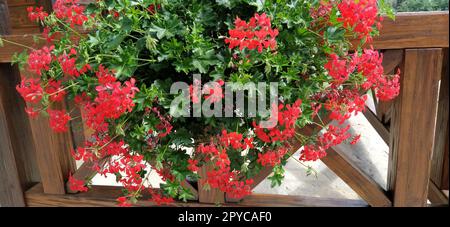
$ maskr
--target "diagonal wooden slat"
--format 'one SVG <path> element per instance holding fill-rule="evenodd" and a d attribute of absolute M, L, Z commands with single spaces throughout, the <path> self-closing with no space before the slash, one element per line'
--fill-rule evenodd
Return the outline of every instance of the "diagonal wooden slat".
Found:
<path fill-rule="evenodd" d="M 327 156 L 326 156 L 320 160 L 329 168 L 348 185 L 363 199 L 370 205 L 376 207 L 388 207 L 392 205 L 391 201 L 387 196 L 385 191 L 369 176 L 363 172 L 355 165 L 351 161 L 344 152 L 336 148 L 330 148 L 327 152 Z"/>
<path fill-rule="evenodd" d="M 363 113 L 366 118 L 369 122 L 374 128 L 386 144 L 390 143 L 389 142 L 389 132 L 388 130 L 381 122 L 377 117 L 370 109 L 366 108 L 365 112 Z"/>
<path fill-rule="evenodd" d="M 449 203 L 449 199 L 447 195 L 441 190 L 439 189 L 437 185 L 433 183 L 434 182 L 430 180 L 429 184 L 428 197 L 428 198 L 432 204 L 439 205 L 448 205 Z"/>

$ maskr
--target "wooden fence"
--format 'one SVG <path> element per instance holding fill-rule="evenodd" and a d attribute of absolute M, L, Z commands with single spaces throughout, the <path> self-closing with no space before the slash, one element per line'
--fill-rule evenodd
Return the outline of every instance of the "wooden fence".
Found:
<path fill-rule="evenodd" d="M 204 191 L 201 183 L 192 185 L 186 181 L 184 185 L 194 191 L 196 199 L 187 203 L 177 202 L 173 206 L 213 206 L 216 201 L 223 201 L 226 206 L 426 206 L 428 198 L 433 205 L 448 204 L 448 195 L 442 190 L 448 190 L 448 128 L 449 105 L 448 57 L 449 35 L 448 31 L 449 17 L 448 12 L 410 13 L 399 13 L 394 21 L 384 20 L 381 36 L 374 40 L 373 46 L 383 52 L 385 73 L 391 73 L 400 68 L 402 72 L 401 77 L 401 91 L 399 97 L 388 103 L 375 101 L 376 109 L 368 109 L 364 114 L 371 124 L 390 147 L 387 190 L 384 189 L 354 164 L 350 160 L 342 151 L 331 149 L 322 161 L 356 192 L 365 201 L 280 195 L 254 194 L 246 197 L 240 201 L 233 201 L 225 194 L 216 190 Z M 66 189 L 66 182 L 69 172 L 82 176 L 91 174 L 88 162 L 77 170 L 74 161 L 70 156 L 70 150 L 78 144 L 83 134 L 76 130 L 63 134 L 55 134 L 48 128 L 48 120 L 44 118 L 29 119 L 24 111 L 25 104 L 15 89 L 21 76 L 17 67 L 10 65 L 11 55 L 22 50 L 19 46 L 6 44 L 0 50 L 0 206 L 113 206 L 117 197 L 121 194 L 121 188 L 110 186 L 95 186 L 87 193 L 73 193 Z M 0 0 L 0 34 L 5 39 L 29 45 L 33 44 L 32 32 L 38 32 L 40 28 L 31 26 L 21 15 L 16 9 L 36 4 L 33 0 Z M 271 168 L 266 168 L 255 179 L 254 188 L 271 173 Z M 300 130 L 304 134 L 313 133 L 314 125 Z M 149 201 L 139 201 L 137 206 L 155 206 Z M 50 0 L 41 0 L 36 2 L 49 8 Z M 298 143 L 292 153 L 301 147 Z"/>

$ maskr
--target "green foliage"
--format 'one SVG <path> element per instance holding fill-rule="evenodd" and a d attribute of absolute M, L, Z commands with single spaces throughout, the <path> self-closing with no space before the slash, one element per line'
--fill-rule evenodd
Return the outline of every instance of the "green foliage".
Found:
<path fill-rule="evenodd" d="M 391 3 L 398 12 L 407 12 L 426 11 L 444 11 L 449 9 L 449 1 L 447 0 L 390 0 Z"/>
<path fill-rule="evenodd" d="M 147 143 L 153 137 L 147 132 L 156 130 L 161 121 L 157 116 L 147 114 L 154 106 L 160 109 L 163 116 L 170 115 L 169 107 L 175 96 L 170 94 L 170 86 L 175 80 L 193 84 L 192 75 L 202 73 L 202 83 L 220 80 L 244 84 L 250 82 L 279 82 L 279 98 L 289 105 L 299 99 L 303 100 L 301 108 L 303 113 L 296 123 L 300 128 L 311 122 L 313 112 L 310 97 L 329 86 L 330 77 L 324 68 L 329 53 L 341 55 L 352 50 L 349 39 L 356 38 L 337 18 L 341 15 L 335 7 L 331 10 L 329 20 L 324 23 L 320 19 L 313 21 L 310 10 L 317 7 L 320 1 L 306 0 L 123 0 L 105 0 L 92 3 L 86 8 L 86 14 L 92 16 L 83 28 L 90 32 L 84 37 L 52 14 L 44 20 L 47 25 L 53 25 L 50 32 L 62 36 L 55 44 L 54 55 L 60 55 L 72 48 L 76 49 L 78 69 L 89 63 L 93 70 L 64 83 L 71 98 L 83 93 L 95 100 L 97 81 L 95 73 L 100 64 L 113 71 L 116 78 L 122 82 L 135 78 L 139 90 L 133 100 L 135 105 L 132 112 L 113 120 L 107 120 L 110 124 L 108 133 L 111 137 L 123 140 L 133 153 L 142 154 L 146 163 L 152 163 L 157 170 L 168 169 L 174 178 L 166 181 L 161 187 L 166 195 L 186 201 L 194 196 L 180 184 L 188 177 L 195 178 L 199 177 L 187 168 L 190 155 L 185 150 L 220 134 L 222 130 L 241 133 L 246 137 L 254 137 L 251 133 L 253 121 L 260 120 L 262 116 L 254 118 L 241 117 L 227 118 L 184 117 L 172 119 L 173 132 L 164 138 L 158 138 L 158 144 L 151 146 Z M 266 13 L 271 20 L 272 27 L 279 30 L 276 50 L 265 49 L 261 52 L 247 49 L 230 49 L 225 41 L 236 18 L 247 20 L 256 14 Z M 237 170 L 247 178 L 255 176 L 263 168 L 256 158 L 268 146 L 274 148 L 286 145 L 281 143 L 268 144 L 255 140 L 256 147 L 249 150 L 247 155 L 242 155 L 242 151 L 228 150 L 232 170 Z M 283 165 L 287 162 L 285 156 L 280 164 L 276 165 L 270 178 L 273 186 L 280 185 L 284 175 Z M 42 75 L 43 80 L 60 79 L 63 75 L 61 66 L 53 61 L 51 68 Z M 392 11 L 385 2 L 380 0 L 381 12 L 392 16 Z M 26 52 L 13 57 L 14 61 L 23 64 L 26 60 Z M 43 101 L 48 106 L 48 96 L 43 96 Z M 359 78 L 353 75 L 349 82 L 354 82 Z M 80 40 L 72 43 L 74 36 Z M 307 173 L 312 174 L 313 170 L 308 168 Z M 154 6 L 153 11 L 147 8 Z M 0 38 L 0 46 L 4 44 Z"/>

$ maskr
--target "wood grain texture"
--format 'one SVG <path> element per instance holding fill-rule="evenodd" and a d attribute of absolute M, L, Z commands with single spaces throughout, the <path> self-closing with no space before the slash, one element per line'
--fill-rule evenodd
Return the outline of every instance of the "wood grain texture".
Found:
<path fill-rule="evenodd" d="M 352 164 L 351 160 L 346 156 L 346 154 L 337 148 L 330 148 L 327 152 L 327 156 L 326 156 L 320 160 L 338 176 L 349 186 L 365 201 L 370 205 L 376 207 L 388 207 L 392 205 L 390 199 L 386 196 L 386 192 L 373 180 L 359 169 L 356 165 Z"/>
<path fill-rule="evenodd" d="M 235 205 L 239 206 L 260 207 L 270 206 L 273 207 L 366 207 L 367 203 L 361 200 L 340 199 L 330 198 L 309 197 L 299 196 L 282 195 L 268 194 L 253 194 L 248 196 L 240 202 Z"/>
<path fill-rule="evenodd" d="M 28 189 L 34 182 L 38 182 L 40 179 L 37 169 L 36 158 L 34 152 L 34 146 L 30 128 L 28 121 L 28 117 L 24 111 L 25 104 L 20 96 L 16 91 L 15 87 L 20 81 L 20 76 L 17 67 L 14 67 L 9 64 L 0 64 L 0 147 L 0 206 L 24 206 L 23 191 Z M 9 20 L 0 20 L 0 34 L 4 34 L 10 32 Z M 0 19 L 4 16 L 7 18 L 8 12 L 5 0 L 0 0 Z"/>
<path fill-rule="evenodd" d="M 30 119 L 31 126 L 33 137 L 34 138 L 38 164 L 43 186 L 46 193 L 57 194 L 65 194 L 65 183 L 70 173 L 73 173 L 75 169 L 75 163 L 70 154 L 70 152 L 73 147 L 71 135 L 68 132 L 64 133 L 56 133 L 52 131 L 49 126 L 48 118 L 42 117 L 34 119 Z M 55 109 L 64 109 L 66 105 L 59 103 L 51 107 Z"/>
<path fill-rule="evenodd" d="M 11 137 L 7 128 L 8 122 L 5 114 L 5 109 L 2 102 L 0 100 L 0 183 L 0 206 L 25 206 L 25 201 L 23 195 L 21 184 L 19 176 L 12 144 L 11 143 Z"/>
<path fill-rule="evenodd" d="M 405 52 L 405 58 L 402 70 L 401 83 L 401 90 L 399 95 L 394 102 L 391 126 L 390 153 L 388 171 L 388 190 L 393 195 L 393 206 L 425 206 L 427 198 L 428 185 L 436 124 L 437 102 L 438 98 L 439 82 L 441 76 L 442 60 L 442 49 L 438 48 L 430 49 L 407 49 Z"/>
<path fill-rule="evenodd" d="M 383 65 L 384 73 L 387 74 L 391 74 L 396 73 L 396 71 L 398 67 L 401 63 L 403 59 L 404 51 L 403 49 L 393 49 L 389 50 L 385 50 L 382 52 L 383 56 L 382 67 Z"/>
<path fill-rule="evenodd" d="M 448 49 L 445 49 L 444 51 L 442 75 L 440 85 L 437 118 L 436 131 L 433 154 L 431 170 L 431 178 L 433 182 L 440 190 L 448 189 L 448 171 L 449 173 L 448 164 L 448 149 L 449 133 L 448 135 L 449 127 L 449 82 Z"/>
<path fill-rule="evenodd" d="M 444 160 L 442 174 L 443 172 L 442 179 L 443 179 L 440 188 L 444 190 L 449 190 L 449 139 L 446 140 L 444 151 L 445 150 L 444 156 Z M 448 137 L 449 133 L 449 128 L 447 128 L 447 138 L 450 138 Z"/>
<path fill-rule="evenodd" d="M 446 195 L 443 191 L 438 188 L 438 186 L 431 181 L 429 183 L 428 198 L 432 204 L 437 205 L 447 205 L 449 204 L 449 200 L 448 195 Z"/>
<path fill-rule="evenodd" d="M 445 47 L 449 47 L 449 28 L 448 30 L 449 18 L 448 11 L 444 11 L 442 12 L 417 12 L 397 13 L 394 21 L 388 18 L 383 19 L 380 36 L 374 38 L 373 43 L 370 44 L 376 49 L 395 49 L 418 48 Z M 358 42 L 359 41 L 354 41 L 354 47 Z"/>
<path fill-rule="evenodd" d="M 33 207 L 51 207 L 55 206 L 62 207 L 105 207 L 117 206 L 116 199 L 122 195 L 122 188 L 110 186 L 94 186 L 87 192 L 75 194 L 56 195 L 43 193 L 42 184 L 38 184 L 25 193 L 27 205 Z M 347 207 L 351 206 L 358 207 L 367 206 L 366 202 L 358 200 L 335 199 L 329 198 L 321 198 L 294 196 L 281 195 L 255 194 L 248 197 L 239 203 L 228 204 L 228 202 L 219 206 L 228 207 L 266 207 L 270 206 L 289 207 L 307 207 L 311 206 L 332 207 Z M 208 203 L 186 202 L 175 202 L 167 206 L 180 207 L 213 207 L 217 204 Z M 147 200 L 146 194 L 144 198 L 138 202 L 135 206 L 142 207 L 158 206 L 154 203 Z"/>

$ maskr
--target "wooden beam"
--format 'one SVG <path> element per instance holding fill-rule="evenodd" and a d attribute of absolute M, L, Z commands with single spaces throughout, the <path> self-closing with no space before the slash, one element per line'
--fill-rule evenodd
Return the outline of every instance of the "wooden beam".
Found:
<path fill-rule="evenodd" d="M 272 194 L 253 194 L 248 196 L 240 202 L 235 205 L 239 206 L 260 207 L 260 206 L 265 207 L 269 206 L 272 207 L 335 207 L 366 207 L 367 203 L 361 200 L 340 199 L 330 198 L 309 197 L 301 196 L 280 195 Z"/>
<path fill-rule="evenodd" d="M 436 48 L 432 49 L 406 49 L 401 78 L 401 90 L 399 95 L 394 102 L 391 124 L 390 153 L 388 175 L 388 191 L 392 193 L 394 206 L 426 206 L 428 185 L 436 124 L 437 102 L 438 98 L 439 82 L 441 76 L 442 60 L 442 49 Z"/>
<path fill-rule="evenodd" d="M 372 126 L 377 132 L 386 144 L 389 144 L 389 133 L 388 129 L 384 125 L 370 109 L 366 108 L 366 109 L 363 113 L 366 118 Z"/>
<path fill-rule="evenodd" d="M 449 74 L 448 67 L 449 69 L 448 58 L 448 48 L 444 52 L 442 76 L 441 77 L 439 96 L 437 118 L 436 131 L 433 154 L 431 170 L 431 179 L 437 186 L 440 190 L 448 189 L 448 183 L 449 179 L 448 174 L 449 171 L 448 166 L 448 161 L 449 123 Z"/>
<path fill-rule="evenodd" d="M 391 50 L 387 50 L 383 51 L 383 60 L 382 64 L 384 71 L 385 74 L 397 73 L 395 71 L 401 63 L 403 59 L 404 51 L 403 49 L 393 49 Z"/>
<path fill-rule="evenodd" d="M 380 36 L 374 38 L 373 43 L 369 43 L 376 49 L 399 49 L 414 48 L 449 47 L 449 31 L 448 27 L 449 21 L 449 15 L 447 10 L 442 12 L 417 12 L 397 13 L 394 21 L 388 18 L 384 18 L 381 29 Z M 354 41 L 354 46 L 358 44 L 358 41 Z"/>
<path fill-rule="evenodd" d="M 41 184 L 38 184 L 25 193 L 26 202 L 28 206 L 36 207 L 49 206 L 74 207 L 105 207 L 117 206 L 116 199 L 122 195 L 122 187 L 106 186 L 93 186 L 88 192 L 76 194 L 67 194 L 63 195 L 47 194 L 43 193 L 43 189 Z M 272 206 L 291 207 L 317 206 L 334 207 L 355 207 L 368 206 L 364 201 L 356 200 L 321 198 L 295 196 L 279 195 L 253 194 L 249 196 L 240 203 L 224 204 L 220 205 L 224 207 L 268 207 Z M 217 204 L 190 202 L 176 202 L 167 206 L 178 207 L 213 207 Z M 147 200 L 144 195 L 144 199 L 140 200 L 135 206 L 145 207 L 156 206 L 156 204 Z"/>
<path fill-rule="evenodd" d="M 388 207 L 392 205 L 390 199 L 386 196 L 386 192 L 369 176 L 364 173 L 355 165 L 352 162 L 347 156 L 346 154 L 336 148 L 330 148 L 327 152 L 327 156 L 326 156 L 320 160 L 348 185 L 363 199 L 370 205 L 376 207 Z"/>
<path fill-rule="evenodd" d="M 437 205 L 448 205 L 449 203 L 449 199 L 447 195 L 441 190 L 440 190 L 436 184 L 435 184 L 430 180 L 429 184 L 428 197 L 428 198 L 432 204 Z"/>

